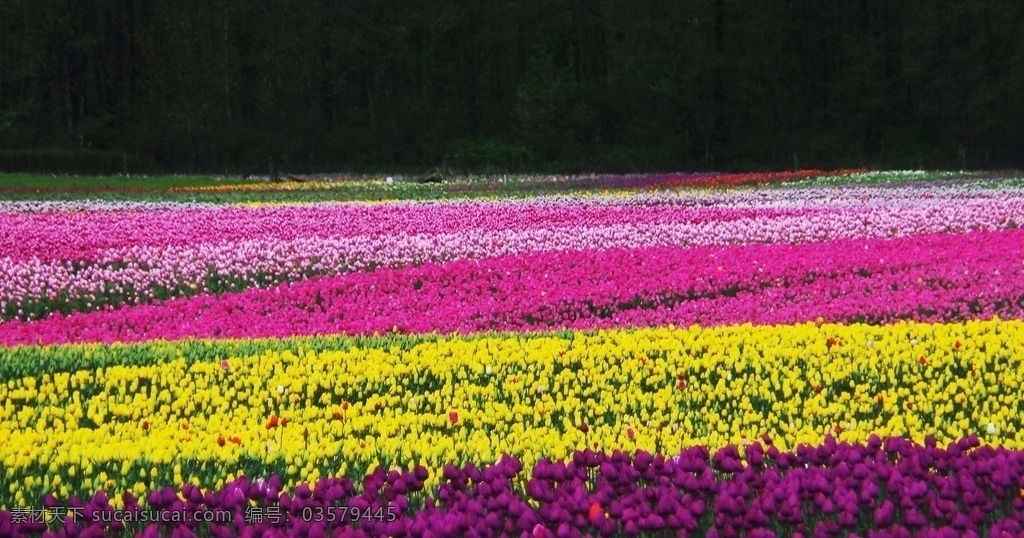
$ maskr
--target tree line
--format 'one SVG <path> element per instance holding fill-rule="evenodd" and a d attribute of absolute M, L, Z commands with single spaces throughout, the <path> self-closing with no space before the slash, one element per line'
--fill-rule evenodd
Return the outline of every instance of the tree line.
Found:
<path fill-rule="evenodd" d="M 240 173 L 278 169 L 300 172 L 354 169 L 449 166 L 482 169 L 587 171 L 877 166 L 989 168 L 1019 166 L 1024 152 L 1024 43 L 1019 34 L 1024 4 L 1013 0 L 942 1 L 698 0 L 553 0 L 544 2 L 455 0 L 445 2 L 316 0 L 47 0 L 0 0 L 0 151 L 83 150 L 123 155 L 124 163 L 146 161 L 163 170 Z"/>

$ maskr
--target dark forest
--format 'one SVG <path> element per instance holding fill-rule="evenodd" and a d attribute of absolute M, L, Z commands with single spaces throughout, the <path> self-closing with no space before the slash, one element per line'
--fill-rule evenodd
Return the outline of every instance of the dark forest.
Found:
<path fill-rule="evenodd" d="M 225 173 L 265 173 L 268 168 L 300 172 L 447 167 L 477 170 L 565 171 L 719 170 L 816 167 L 991 168 L 1020 166 L 1024 150 L 1024 1 L 887 1 L 723 0 L 614 2 L 577 0 L 540 2 L 361 2 L 314 0 L 46 0 L 0 0 L 0 162 L 6 168 L 42 167 L 71 153 L 111 158 L 127 169 Z"/>

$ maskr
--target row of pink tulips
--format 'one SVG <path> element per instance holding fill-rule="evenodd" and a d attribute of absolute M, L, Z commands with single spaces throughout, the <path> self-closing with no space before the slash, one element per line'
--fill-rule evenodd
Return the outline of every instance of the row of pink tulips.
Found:
<path fill-rule="evenodd" d="M 679 248 L 669 247 L 552 252 L 435 264 L 323 278 L 217 297 L 208 295 L 168 301 L 162 304 L 65 316 L 57 314 L 35 322 L 11 321 L 0 326 L 0 343 L 8 345 L 84 341 L 133 341 L 195 337 L 273 337 L 334 333 L 367 334 L 389 332 L 462 332 L 687 324 L 789 324 L 816 320 L 882 323 L 904 318 L 925 321 L 1020 316 L 1024 293 L 1024 229 L 885 239 L 849 239 L 817 244 Z"/>
<path fill-rule="evenodd" d="M 338 232 L 341 236 L 280 239 L 281 231 L 290 228 L 267 224 L 278 210 L 290 225 L 305 229 L 327 214 L 346 215 L 351 206 L 267 209 L 263 229 L 250 229 L 251 239 L 236 239 L 239 230 L 232 228 L 251 209 L 231 208 L 175 211 L 82 213 L 90 219 L 107 218 L 92 236 L 98 243 L 54 230 L 77 218 L 57 215 L 23 215 L 21 233 L 34 228 L 39 234 L 35 239 L 24 238 L 21 254 L 63 244 L 68 249 L 82 249 L 92 258 L 89 263 L 18 258 L 18 254 L 0 258 L 0 319 L 5 311 L 24 319 L 33 319 L 34 313 L 18 312 L 27 303 L 65 298 L 84 298 L 80 309 L 98 308 L 113 294 L 126 303 L 148 302 L 158 293 L 175 290 L 197 293 L 211 292 L 208 278 L 218 275 L 238 280 L 241 287 L 299 279 L 312 275 L 339 275 L 378 266 L 395 267 L 412 264 L 545 251 L 757 243 L 801 243 L 843 238 L 900 236 L 1007 228 L 1024 221 L 1024 201 L 1013 198 L 999 200 L 983 197 L 961 201 L 940 197 L 923 203 L 904 200 L 893 205 L 843 200 L 833 206 L 778 209 L 736 209 L 658 204 L 531 205 L 530 218 L 518 223 L 500 218 L 516 211 L 496 203 L 478 204 L 367 206 L 362 209 L 383 211 L 381 217 L 406 222 L 425 218 L 426 210 L 434 210 L 442 222 L 458 212 L 486 214 L 508 228 L 488 229 L 471 226 L 458 232 L 344 235 L 340 227 L 325 226 L 326 234 Z M 176 228 L 175 214 L 187 220 L 205 216 L 210 227 L 204 232 L 191 228 L 181 230 L 183 244 L 169 240 L 164 231 Z M 121 239 L 138 234 L 142 245 L 99 248 L 101 238 L 112 241 L 118 237 L 97 235 L 109 228 L 124 230 Z M 167 225 L 159 234 L 145 236 L 144 230 L 155 230 L 162 219 Z M 394 216 L 404 210 L 409 219 Z M 141 231 L 130 228 L 144 221 Z"/>
<path fill-rule="evenodd" d="M 609 225 L 624 221 L 647 225 L 655 224 L 717 222 L 742 218 L 786 216 L 798 213 L 799 209 L 656 206 L 608 206 L 495 203 L 383 204 L 378 205 L 356 204 L 260 207 L 256 208 L 229 206 L 213 209 L 175 211 L 171 210 L 120 213 L 96 212 L 57 215 L 11 214 L 0 216 L 0 227 L 8 230 L 0 239 L 0 254 L 15 260 L 96 260 L 109 250 L 143 247 L 181 247 L 210 242 L 238 242 L 261 238 L 289 241 L 313 238 L 339 238 L 402 234 L 451 234 L 469 229 L 479 232 L 507 230 Z"/>
<path fill-rule="evenodd" d="M 639 226 L 717 223 L 739 219 L 770 219 L 807 214 L 807 210 L 829 212 L 839 209 L 929 208 L 956 219 L 957 204 L 984 201 L 1001 204 L 1005 212 L 1020 214 L 1024 199 L 1015 189 L 994 191 L 977 188 L 907 188 L 897 189 L 860 187 L 848 189 L 795 189 L 733 193 L 697 193 L 642 195 L 627 197 L 571 197 L 522 200 L 369 204 L 362 203 L 256 207 L 186 206 L 183 210 L 146 208 L 126 211 L 90 210 L 75 211 L 72 205 L 59 212 L 0 211 L 0 257 L 16 260 L 94 260 L 111 250 L 138 246 L 167 247 L 214 243 L 231 243 L 261 239 L 289 240 L 405 234 L 451 234 L 472 230 L 486 232 L 584 227 L 591 228 L 631 223 Z"/>

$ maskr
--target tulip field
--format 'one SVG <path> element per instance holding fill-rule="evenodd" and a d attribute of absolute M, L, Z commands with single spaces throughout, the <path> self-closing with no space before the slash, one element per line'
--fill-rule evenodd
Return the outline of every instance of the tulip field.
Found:
<path fill-rule="evenodd" d="M 678 174 L 557 178 L 504 177 L 426 186 L 369 177 L 350 182 L 234 183 L 148 190 L 98 187 L 68 189 L 0 188 L 0 537 L 186 536 L 551 536 L 951 537 L 1024 536 L 1024 184 L 1015 176 L 842 170 L 755 174 Z"/>

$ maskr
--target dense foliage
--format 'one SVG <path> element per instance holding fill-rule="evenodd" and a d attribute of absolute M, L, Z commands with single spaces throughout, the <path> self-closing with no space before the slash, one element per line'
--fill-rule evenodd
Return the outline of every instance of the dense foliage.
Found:
<path fill-rule="evenodd" d="M 129 0 L 81 3 L 61 1 L 0 3 L 0 149 L 57 148 L 103 150 L 81 158 L 26 152 L 0 153 L 0 167 L 56 170 L 71 165 L 92 173 L 151 168 L 268 173 L 273 168 L 293 171 L 378 166 L 448 165 L 453 168 L 655 169 L 872 165 L 985 167 L 1019 165 L 1024 154 L 1024 46 L 1016 36 L 1024 11 L 1021 2 L 998 0 L 962 2 L 813 2 L 709 0 L 634 4 L 608 1 L 506 2 L 357 2 L 229 0 L 166 3 Z"/>

